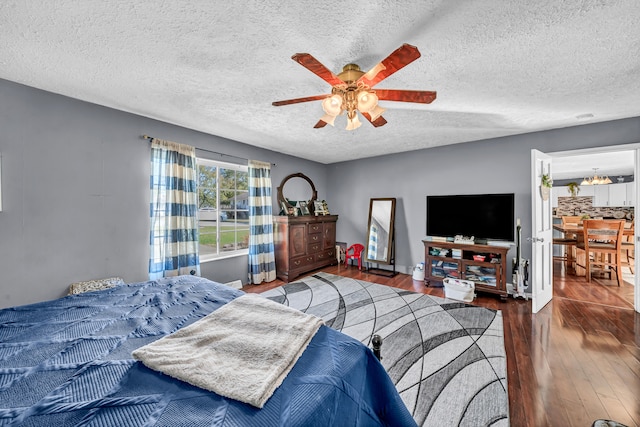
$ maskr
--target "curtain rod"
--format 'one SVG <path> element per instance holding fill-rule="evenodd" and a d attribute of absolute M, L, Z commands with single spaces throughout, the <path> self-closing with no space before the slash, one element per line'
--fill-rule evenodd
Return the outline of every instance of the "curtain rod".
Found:
<path fill-rule="evenodd" d="M 233 155 L 231 155 L 224 153 L 214 151 L 206 149 L 195 147 L 198 150 L 222 156 L 231 157 L 243 160 L 248 161 L 249 159 Z M 152 139 L 156 139 L 157 138 L 144 134 L 146 135 L 142 135 L 143 139 L 151 141 Z M 278 165 L 275 163 L 271 163 L 272 167 Z"/>

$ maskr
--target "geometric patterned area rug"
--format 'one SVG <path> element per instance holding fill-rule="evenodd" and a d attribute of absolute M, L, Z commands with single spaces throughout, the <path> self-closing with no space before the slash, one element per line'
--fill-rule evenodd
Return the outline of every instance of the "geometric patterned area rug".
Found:
<path fill-rule="evenodd" d="M 371 337 L 376 334 L 382 337 L 381 361 L 418 425 L 427 426 L 509 426 L 509 416 L 502 312 L 451 300 L 321 272 L 261 293 L 265 297 L 322 318 L 326 325 L 342 332 L 371 347 Z"/>

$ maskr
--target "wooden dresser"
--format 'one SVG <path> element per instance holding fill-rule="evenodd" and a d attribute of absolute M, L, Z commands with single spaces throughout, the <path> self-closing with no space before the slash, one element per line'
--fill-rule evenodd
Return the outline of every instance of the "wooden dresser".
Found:
<path fill-rule="evenodd" d="M 274 234 L 277 277 L 288 282 L 306 272 L 326 266 L 337 264 L 336 249 L 336 229 L 337 215 L 315 216 L 274 216 Z"/>

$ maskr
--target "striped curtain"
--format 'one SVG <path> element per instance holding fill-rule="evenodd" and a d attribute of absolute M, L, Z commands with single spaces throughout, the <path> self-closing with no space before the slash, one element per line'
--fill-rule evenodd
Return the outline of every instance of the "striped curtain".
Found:
<path fill-rule="evenodd" d="M 200 267 L 198 249 L 197 198 L 197 176 L 195 148 L 190 146 L 153 138 L 151 144 L 151 168 L 150 187 L 151 191 L 150 212 L 151 221 L 150 238 L 149 280 L 154 280 L 160 278 L 188 274 L 200 275 Z"/>
<path fill-rule="evenodd" d="M 249 283 L 256 284 L 276 280 L 275 255 L 273 233 L 272 200 L 272 188 L 270 174 L 270 164 L 249 159 L 248 167 L 249 179 L 249 222 L 250 226 L 249 247 Z"/>

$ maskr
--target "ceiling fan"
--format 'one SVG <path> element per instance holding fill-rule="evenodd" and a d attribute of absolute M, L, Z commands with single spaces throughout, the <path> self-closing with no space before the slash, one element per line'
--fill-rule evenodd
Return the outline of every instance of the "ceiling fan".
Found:
<path fill-rule="evenodd" d="M 272 106 L 279 106 L 318 100 L 323 100 L 322 104 L 325 114 L 316 124 L 313 128 L 321 128 L 329 124 L 333 126 L 336 117 L 346 111 L 348 123 L 346 129 L 353 130 L 362 125 L 356 112 L 360 112 L 374 127 L 381 127 L 388 122 L 381 115 L 385 110 L 378 105 L 378 100 L 410 102 L 429 104 L 436 98 L 436 92 L 426 91 L 387 89 L 372 89 L 375 85 L 420 57 L 417 47 L 408 44 L 404 44 L 366 73 L 360 70 L 359 66 L 355 64 L 348 64 L 344 66 L 342 72 L 336 75 L 308 53 L 297 53 L 291 58 L 321 78 L 332 86 L 331 95 L 325 94 L 273 102 Z"/>

